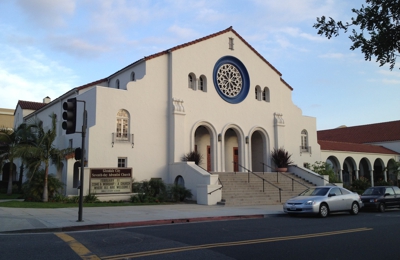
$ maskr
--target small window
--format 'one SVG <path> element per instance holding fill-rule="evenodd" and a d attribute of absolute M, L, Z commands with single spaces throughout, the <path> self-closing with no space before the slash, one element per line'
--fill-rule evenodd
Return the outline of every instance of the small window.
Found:
<path fill-rule="evenodd" d="M 126 168 L 127 166 L 127 158 L 125 157 L 121 158 L 118 158 L 118 168 Z"/>
<path fill-rule="evenodd" d="M 205 76 L 203 75 L 201 75 L 198 82 L 198 89 L 204 92 L 207 92 L 207 86 L 206 81 L 207 83 Z"/>
<path fill-rule="evenodd" d="M 270 102 L 270 98 L 269 89 L 268 87 L 265 87 L 262 94 L 262 99 L 267 102 Z"/>
<path fill-rule="evenodd" d="M 188 75 L 188 87 L 194 90 L 196 90 L 196 78 L 194 74 L 192 73 Z"/>
<path fill-rule="evenodd" d="M 131 81 L 135 81 L 135 72 L 131 72 Z"/>
<path fill-rule="evenodd" d="M 229 40 L 229 48 L 230 50 L 234 50 L 234 38 L 230 37 Z"/>
<path fill-rule="evenodd" d="M 261 87 L 257 85 L 255 89 L 255 99 L 260 101 L 261 99 Z"/>
<path fill-rule="evenodd" d="M 120 87 L 120 83 L 118 78 L 116 81 L 116 88 L 119 89 Z"/>
<path fill-rule="evenodd" d="M 128 132 L 129 134 L 129 115 L 128 111 L 121 109 L 117 114 L 117 115 L 116 136 L 117 140 L 121 140 L 128 141 L 129 139 Z"/>
<path fill-rule="evenodd" d="M 302 130 L 301 135 L 301 149 L 303 152 L 307 152 L 309 150 L 308 141 L 308 134 L 306 130 L 304 130 L 306 129 Z"/>

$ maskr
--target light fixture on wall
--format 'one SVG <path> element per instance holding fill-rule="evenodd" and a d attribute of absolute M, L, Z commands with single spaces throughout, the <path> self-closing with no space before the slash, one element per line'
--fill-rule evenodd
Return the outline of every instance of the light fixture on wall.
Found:
<path fill-rule="evenodd" d="M 221 134 L 218 134 L 218 142 L 221 142 L 222 138 Z"/>
<path fill-rule="evenodd" d="M 133 149 L 134 147 L 134 134 L 131 134 L 131 143 Z"/>
<path fill-rule="evenodd" d="M 114 137 L 114 133 L 112 133 L 112 148 L 114 145 L 114 139 L 115 141 Z"/>
<path fill-rule="evenodd" d="M 250 143 L 249 142 L 249 137 L 247 135 L 245 139 L 246 144 Z"/>

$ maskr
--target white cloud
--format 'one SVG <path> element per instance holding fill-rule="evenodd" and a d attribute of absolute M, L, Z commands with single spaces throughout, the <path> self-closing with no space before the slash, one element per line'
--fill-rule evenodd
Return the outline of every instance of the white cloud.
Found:
<path fill-rule="evenodd" d="M 319 0 L 304 0 L 300 1 L 296 0 L 286 0 L 283 5 L 282 2 L 278 1 L 253 0 L 254 4 L 255 2 L 269 18 L 269 19 L 279 23 L 283 21 L 286 23 L 291 22 L 299 22 L 307 20 L 311 20 L 315 21 L 316 17 L 324 15 L 332 16 L 336 16 L 335 0 L 327 0 L 323 1 Z"/>
<path fill-rule="evenodd" d="M 65 17 L 73 15 L 75 10 L 75 0 L 56 0 L 58 1 L 50 0 L 28 0 L 30 1 L 22 0 L 17 0 L 17 3 L 21 9 L 25 12 L 30 23 L 35 23 L 42 27 L 47 28 L 51 28 L 66 25 Z"/>
<path fill-rule="evenodd" d="M 200 34 L 193 30 L 194 29 L 184 28 L 177 25 L 174 25 L 170 27 L 169 26 L 168 30 L 178 36 L 179 38 L 184 39 L 194 39 L 200 37 Z"/>
<path fill-rule="evenodd" d="M 41 102 L 46 95 L 52 98 L 56 98 L 74 87 L 74 81 L 78 78 L 74 75 L 72 70 L 61 65 L 57 62 L 48 58 L 41 52 L 33 48 L 18 49 L 8 46 L 0 45 L 3 52 L 0 53 L 0 93 L 8 93 L 1 99 L 1 107 L 10 108 L 14 108 L 18 100 L 24 100 Z"/>
<path fill-rule="evenodd" d="M 325 53 L 327 54 L 320 55 L 317 57 L 321 58 L 336 59 L 341 59 L 345 57 L 345 55 L 341 53 Z"/>
<path fill-rule="evenodd" d="M 390 79 L 384 79 L 381 81 L 385 84 L 392 85 L 400 85 L 400 80 Z"/>
<path fill-rule="evenodd" d="M 88 42 L 83 39 L 70 37 L 66 36 L 59 36 L 57 37 L 55 36 L 49 39 L 54 48 L 78 57 L 94 58 L 97 57 L 102 53 L 109 52 L 111 48 L 107 46 L 98 45 L 94 44 Z"/>

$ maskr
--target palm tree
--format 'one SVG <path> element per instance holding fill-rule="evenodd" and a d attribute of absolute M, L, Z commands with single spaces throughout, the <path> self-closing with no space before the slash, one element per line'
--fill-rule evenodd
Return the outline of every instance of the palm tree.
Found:
<path fill-rule="evenodd" d="M 28 143 L 33 139 L 28 129 L 26 124 L 22 124 L 16 129 L 10 129 L 4 128 L 0 129 L 0 166 L 4 161 L 8 160 L 10 166 L 9 169 L 9 178 L 7 192 L 8 196 L 12 194 L 12 174 L 14 170 L 14 161 L 18 156 L 17 152 L 20 145 Z"/>
<path fill-rule="evenodd" d="M 63 164 L 62 162 L 67 154 L 73 152 L 72 148 L 63 149 L 59 149 L 54 146 L 53 143 L 56 138 L 56 116 L 53 112 L 50 116 L 52 120 L 51 128 L 49 130 L 45 131 L 41 122 L 37 122 L 28 126 L 35 137 L 34 142 L 27 144 L 22 145 L 17 148 L 17 153 L 24 161 L 32 174 L 31 176 L 40 169 L 41 166 L 44 165 L 45 175 L 44 182 L 43 195 L 42 202 L 48 202 L 48 185 L 49 165 L 54 164 L 58 170 L 62 168 Z"/>

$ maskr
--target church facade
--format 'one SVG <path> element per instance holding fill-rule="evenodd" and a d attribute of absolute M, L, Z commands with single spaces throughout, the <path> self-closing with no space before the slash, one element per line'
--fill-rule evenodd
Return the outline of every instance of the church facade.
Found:
<path fill-rule="evenodd" d="M 192 191 L 195 199 L 212 203 L 200 195 L 219 187 L 217 172 L 255 172 L 272 171 L 275 167 L 271 160 L 271 149 L 283 147 L 292 155 L 293 162 L 299 166 L 320 161 L 321 151 L 317 140 L 316 119 L 303 115 L 301 110 L 292 101 L 292 87 L 282 79 L 281 73 L 275 68 L 235 31 L 231 27 L 224 30 L 202 38 L 143 58 L 105 78 L 89 84 L 72 89 L 24 118 L 18 106 L 16 112 L 16 125 L 24 121 L 40 119 L 46 127 L 50 125 L 50 114 L 55 113 L 57 117 L 57 139 L 55 145 L 59 148 L 80 147 L 82 136 L 78 133 L 67 135 L 61 126 L 63 109 L 62 104 L 70 98 L 78 99 L 78 121 L 76 131 L 80 131 L 84 103 L 87 114 L 87 130 L 85 148 L 85 173 L 91 169 L 116 167 L 132 169 L 132 178 L 137 181 L 161 178 L 167 183 L 181 182 Z M 66 186 L 65 195 L 77 195 L 77 190 L 73 184 L 73 169 L 74 159 L 70 157 L 62 170 L 56 173 Z M 191 162 L 182 162 L 182 156 L 194 150 L 204 156 L 199 168 Z M 89 190 L 89 181 L 85 182 L 85 193 Z"/>

